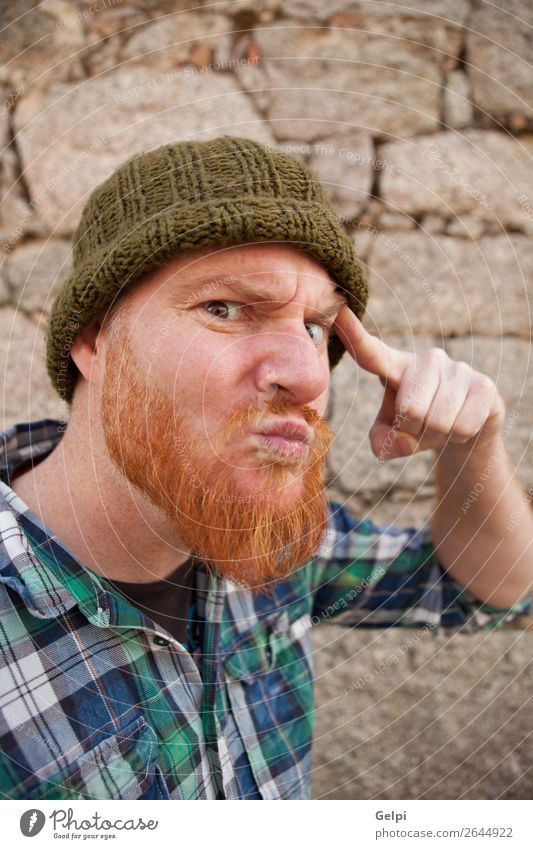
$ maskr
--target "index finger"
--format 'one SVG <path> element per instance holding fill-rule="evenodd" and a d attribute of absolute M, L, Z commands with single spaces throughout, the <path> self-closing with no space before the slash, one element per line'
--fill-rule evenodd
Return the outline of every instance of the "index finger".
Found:
<path fill-rule="evenodd" d="M 369 333 L 358 318 L 346 304 L 340 309 L 333 328 L 348 352 L 361 367 L 370 372 L 384 378 L 394 384 L 399 383 L 409 359 L 410 355 L 389 346 L 381 340 Z"/>

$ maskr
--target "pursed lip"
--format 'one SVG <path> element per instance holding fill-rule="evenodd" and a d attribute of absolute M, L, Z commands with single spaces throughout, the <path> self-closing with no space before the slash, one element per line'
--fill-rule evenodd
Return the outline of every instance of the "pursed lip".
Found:
<path fill-rule="evenodd" d="M 276 436 L 289 440 L 303 443 L 307 445 L 311 442 L 311 429 L 305 424 L 290 420 L 272 424 L 255 433 L 261 436 Z"/>

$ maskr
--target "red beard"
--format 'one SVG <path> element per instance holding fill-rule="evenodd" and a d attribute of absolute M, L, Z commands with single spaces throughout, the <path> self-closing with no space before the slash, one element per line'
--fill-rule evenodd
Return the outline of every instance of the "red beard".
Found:
<path fill-rule="evenodd" d="M 319 548 L 328 520 L 327 498 L 324 477 L 325 459 L 330 449 L 333 433 L 319 414 L 311 407 L 268 402 L 262 404 L 262 408 L 279 416 L 288 412 L 305 419 L 315 433 L 306 460 L 296 466 L 278 459 L 248 461 L 247 474 L 258 471 L 254 491 L 243 491 L 230 464 L 222 459 L 223 452 L 243 427 L 258 426 L 262 417 L 256 401 L 232 410 L 218 433 L 216 448 L 187 426 L 184 417 L 177 414 L 171 399 L 153 383 L 149 384 L 127 339 L 127 330 L 110 333 L 101 403 L 102 425 L 110 457 L 127 480 L 167 516 L 185 548 L 239 586 L 259 588 L 270 580 L 283 578 L 312 558 Z"/>

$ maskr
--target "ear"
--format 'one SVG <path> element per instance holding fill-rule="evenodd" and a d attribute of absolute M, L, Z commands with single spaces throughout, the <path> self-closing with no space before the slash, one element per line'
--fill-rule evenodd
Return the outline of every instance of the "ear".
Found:
<path fill-rule="evenodd" d="M 103 316 L 101 312 L 77 334 L 71 346 L 70 355 L 72 359 L 82 376 L 87 380 L 91 382 L 97 382 L 100 368 L 103 364 L 103 347 L 99 343 L 99 335 L 102 325 Z"/>

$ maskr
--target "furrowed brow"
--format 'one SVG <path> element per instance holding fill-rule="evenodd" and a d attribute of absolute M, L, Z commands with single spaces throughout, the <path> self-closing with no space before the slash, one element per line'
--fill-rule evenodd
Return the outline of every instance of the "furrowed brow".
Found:
<path fill-rule="evenodd" d="M 187 294 L 189 298 L 216 296 L 217 290 L 224 289 L 231 290 L 234 294 L 243 299 L 250 304 L 280 300 L 282 299 L 277 298 L 263 286 L 255 284 L 251 281 L 230 275 L 220 275 L 209 278 L 201 278 L 197 280 L 188 281 L 180 285 L 180 294 Z M 348 302 L 340 290 L 336 290 L 326 297 L 323 307 L 319 309 L 313 309 L 309 310 L 313 317 L 318 318 L 331 317 L 337 314 L 341 307 Z"/>
<path fill-rule="evenodd" d="M 347 299 L 340 291 L 336 290 L 327 300 L 324 306 L 315 314 L 330 317 L 335 316 L 343 306 L 347 304 Z"/>

